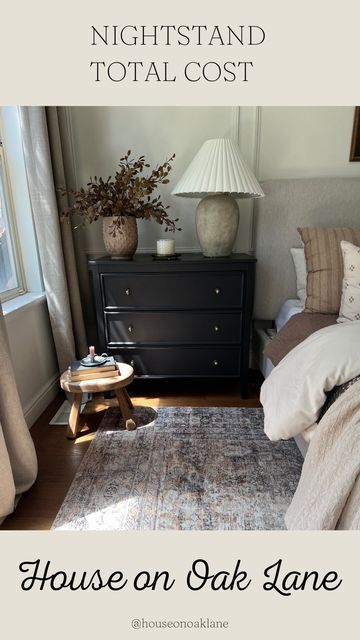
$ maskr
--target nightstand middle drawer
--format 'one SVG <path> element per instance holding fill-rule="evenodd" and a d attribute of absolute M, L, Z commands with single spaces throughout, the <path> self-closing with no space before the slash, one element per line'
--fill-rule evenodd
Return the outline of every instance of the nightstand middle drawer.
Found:
<path fill-rule="evenodd" d="M 242 337 L 242 313 L 206 312 L 194 312 L 138 312 L 105 312 L 105 322 L 106 342 L 109 346 L 131 344 L 240 344 Z"/>

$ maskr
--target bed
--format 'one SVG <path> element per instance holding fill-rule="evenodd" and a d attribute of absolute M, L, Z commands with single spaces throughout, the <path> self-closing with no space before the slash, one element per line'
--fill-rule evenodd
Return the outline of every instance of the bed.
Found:
<path fill-rule="evenodd" d="M 355 306 L 360 304 L 360 282 L 356 282 L 353 296 L 345 295 L 343 269 L 350 266 L 347 276 L 351 285 L 351 270 L 358 259 L 354 252 L 360 247 L 360 233 L 351 230 L 360 228 L 360 180 L 346 178 L 267 181 L 262 184 L 266 197 L 257 203 L 254 242 L 258 265 L 255 292 L 255 315 L 259 333 L 265 339 L 256 341 L 260 366 L 266 379 L 261 394 L 265 416 L 265 431 L 272 440 L 294 437 L 305 458 L 302 476 L 287 518 L 287 528 L 360 528 L 360 423 L 359 417 L 360 371 L 360 317 L 345 308 L 347 299 L 355 299 Z M 299 226 L 310 267 L 307 284 L 306 309 L 304 299 L 300 301 L 291 248 L 301 251 L 301 239 L 297 230 Z M 333 493 L 334 506 L 331 502 L 331 492 L 324 483 L 332 478 L 337 486 Z M 332 255 L 329 269 L 323 268 L 322 260 L 326 261 Z M 347 464 L 339 466 L 338 460 L 346 455 Z M 320 497 L 327 496 L 322 509 Z M 348 262 L 346 251 L 354 258 Z"/>

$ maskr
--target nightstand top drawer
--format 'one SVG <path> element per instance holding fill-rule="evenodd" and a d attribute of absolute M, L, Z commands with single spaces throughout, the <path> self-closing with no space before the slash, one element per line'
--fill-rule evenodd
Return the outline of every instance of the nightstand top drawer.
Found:
<path fill-rule="evenodd" d="M 164 273 L 160 274 L 144 273 L 105 273 L 101 274 L 101 283 L 104 306 L 105 310 L 118 309 L 203 309 L 242 308 L 244 298 L 244 275 L 242 271 L 220 272 L 193 272 L 190 278 L 188 273 Z"/>

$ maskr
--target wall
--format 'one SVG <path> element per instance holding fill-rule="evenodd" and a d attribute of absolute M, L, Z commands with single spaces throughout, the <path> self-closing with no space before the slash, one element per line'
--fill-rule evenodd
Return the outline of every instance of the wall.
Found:
<path fill-rule="evenodd" d="M 46 303 L 43 297 L 34 302 L 5 315 L 6 326 L 19 394 L 26 421 L 29 428 L 45 409 L 57 393 L 59 388 L 58 381 L 59 377 L 53 342 Z"/>
<path fill-rule="evenodd" d="M 360 162 L 349 162 L 350 147 L 354 113 L 354 107 L 266 107 L 261 109 L 261 130 L 259 150 L 259 175 L 261 179 L 282 178 L 320 177 L 360 177 Z"/>
<path fill-rule="evenodd" d="M 171 217 L 180 217 L 179 225 L 183 231 L 176 232 L 175 237 L 177 249 L 194 251 L 199 250 L 195 230 L 194 215 L 198 200 L 171 196 L 172 189 L 204 141 L 210 138 L 238 136 L 237 110 L 227 107 L 72 107 L 71 114 L 76 176 L 78 185 L 86 184 L 89 176 L 100 175 L 105 176 L 113 174 L 120 157 L 129 149 L 137 156 L 144 154 L 151 164 L 155 165 L 162 162 L 176 152 L 176 157 L 170 176 L 170 183 L 160 188 L 164 203 L 170 204 Z M 149 251 L 154 250 L 156 239 L 166 236 L 162 227 L 153 222 L 139 221 L 139 249 Z M 101 236 L 101 223 L 96 223 L 85 230 L 85 251 L 89 254 L 104 254 L 104 249 Z M 245 212 L 242 218 L 236 246 L 238 250 L 246 250 L 248 238 L 248 219 Z"/>
<path fill-rule="evenodd" d="M 198 201 L 169 195 L 171 190 L 202 143 L 208 138 L 232 136 L 238 141 L 243 154 L 259 179 L 334 176 L 360 176 L 360 163 L 349 163 L 349 154 L 354 111 L 353 107 L 159 107 L 73 107 L 70 111 L 77 185 L 85 184 L 90 175 L 111 175 L 121 154 L 130 148 L 135 155 L 145 154 L 152 164 L 161 162 L 175 151 L 176 156 L 170 184 L 162 188 L 163 201 L 171 205 L 171 215 L 180 218 L 181 231 L 174 234 L 178 250 L 197 251 L 198 247 L 193 215 Z M 234 251 L 253 251 L 252 234 L 252 216 L 254 200 L 240 201 L 240 226 Z M 82 252 L 96 256 L 104 253 L 100 223 L 96 223 L 83 232 Z M 150 251 L 154 249 L 156 239 L 164 236 L 162 229 L 154 223 L 139 222 L 139 249 Z"/>

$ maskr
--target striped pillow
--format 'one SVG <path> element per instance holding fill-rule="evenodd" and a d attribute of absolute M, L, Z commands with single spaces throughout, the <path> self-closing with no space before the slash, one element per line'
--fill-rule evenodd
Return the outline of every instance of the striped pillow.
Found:
<path fill-rule="evenodd" d="M 341 300 L 343 272 L 343 263 L 340 243 L 342 239 L 356 245 L 360 245 L 360 230 L 345 228 L 311 228 L 303 227 L 297 229 L 304 244 L 307 272 L 307 279 L 305 311 L 319 313 L 331 313 L 338 314 Z"/>

